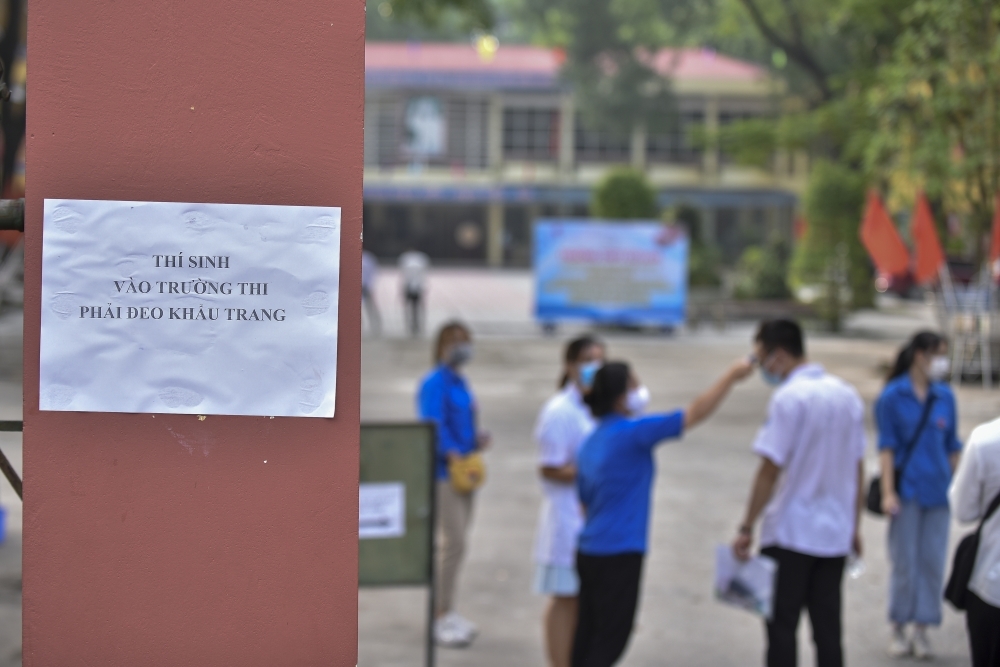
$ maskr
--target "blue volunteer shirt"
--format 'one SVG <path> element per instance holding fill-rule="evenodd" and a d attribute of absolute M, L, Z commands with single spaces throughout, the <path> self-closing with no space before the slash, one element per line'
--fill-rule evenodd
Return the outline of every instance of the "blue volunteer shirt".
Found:
<path fill-rule="evenodd" d="M 650 501 L 655 468 L 652 451 L 655 445 L 665 439 L 679 437 L 683 431 L 684 412 L 675 412 L 632 419 L 619 415 L 610 415 L 603 418 L 580 449 L 577 465 L 577 485 L 580 499 L 585 509 L 585 524 L 579 538 L 579 552 L 588 555 L 608 555 L 646 551 Z"/>
<path fill-rule="evenodd" d="M 902 501 L 915 501 L 922 507 L 939 507 L 948 505 L 947 492 L 953 475 L 948 456 L 960 450 L 962 445 L 957 436 L 957 412 L 954 396 L 950 387 L 943 382 L 933 382 L 927 393 L 935 397 L 931 412 L 906 466 L 897 493 Z M 888 383 L 876 403 L 875 414 L 879 433 L 878 450 L 893 449 L 896 469 L 900 467 L 905 457 L 904 449 L 911 441 L 919 424 L 924 407 L 915 394 L 909 374 L 904 374 Z"/>
<path fill-rule="evenodd" d="M 475 401 L 464 378 L 446 365 L 440 365 L 425 376 L 421 382 L 417 398 L 417 411 L 420 418 L 435 423 L 437 430 L 437 450 L 436 475 L 439 480 L 448 478 L 447 455 L 451 451 L 463 455 L 467 455 L 476 449 L 477 439 L 475 408 Z"/>

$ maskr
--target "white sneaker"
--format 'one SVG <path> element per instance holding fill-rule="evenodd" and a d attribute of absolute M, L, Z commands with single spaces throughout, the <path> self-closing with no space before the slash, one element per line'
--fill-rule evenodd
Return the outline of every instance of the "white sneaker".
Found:
<path fill-rule="evenodd" d="M 926 628 L 921 626 L 917 626 L 914 633 L 913 646 L 913 654 L 916 659 L 925 660 L 931 659 L 933 656 L 930 643 L 926 632 Z"/>
<path fill-rule="evenodd" d="M 463 648 L 469 646 L 475 637 L 475 627 L 453 612 L 451 612 L 436 620 L 434 628 L 435 641 L 439 645 L 452 648 Z"/>
<path fill-rule="evenodd" d="M 910 655 L 913 650 L 913 647 L 910 641 L 906 636 L 904 626 L 893 626 L 892 635 L 888 649 L 888 655 L 893 658 L 902 658 Z"/>
<path fill-rule="evenodd" d="M 471 638 L 475 638 L 478 634 L 478 628 L 474 623 L 454 612 L 450 612 L 449 614 L 452 618 L 452 622 L 458 627 L 468 634 L 469 634 Z"/>

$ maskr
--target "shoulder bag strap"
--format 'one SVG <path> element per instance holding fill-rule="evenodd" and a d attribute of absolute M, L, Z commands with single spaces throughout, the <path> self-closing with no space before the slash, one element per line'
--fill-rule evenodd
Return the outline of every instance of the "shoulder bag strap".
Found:
<path fill-rule="evenodd" d="M 918 426 L 905 451 L 904 457 L 898 469 L 899 476 L 902 476 L 925 426 L 929 418 L 935 397 L 928 389 L 928 394 Z"/>
<path fill-rule="evenodd" d="M 997 510 L 1000 505 L 1000 492 L 995 496 L 992 500 L 977 529 L 977 533 L 981 532 L 984 525 Z"/>

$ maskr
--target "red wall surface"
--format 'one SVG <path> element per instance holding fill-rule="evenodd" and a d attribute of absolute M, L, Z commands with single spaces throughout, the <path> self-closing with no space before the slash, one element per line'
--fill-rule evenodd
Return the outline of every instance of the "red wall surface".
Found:
<path fill-rule="evenodd" d="M 357 499 L 359 415 L 364 5 L 362 0 L 181 0 L 136 2 L 32 0 L 29 13 L 31 84 L 28 104 L 24 406 L 24 663 L 26 667 L 88 665 L 268 665 L 355 666 L 357 650 Z M 38 412 L 38 377 L 42 200 L 61 198 L 343 206 L 338 393 L 335 419 L 218 417 Z"/>

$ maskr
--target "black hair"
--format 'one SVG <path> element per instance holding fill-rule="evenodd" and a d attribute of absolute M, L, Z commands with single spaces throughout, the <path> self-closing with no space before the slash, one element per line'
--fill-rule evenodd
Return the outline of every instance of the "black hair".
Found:
<path fill-rule="evenodd" d="M 802 330 L 799 324 L 792 320 L 786 319 L 765 320 L 760 324 L 755 337 L 755 342 L 760 343 L 767 354 L 780 348 L 798 360 L 805 356 L 805 350 Z"/>
<path fill-rule="evenodd" d="M 947 340 L 942 336 L 934 332 L 925 330 L 918 333 L 902 348 L 898 354 L 894 365 L 887 379 L 890 381 L 909 372 L 914 361 L 916 352 L 934 352 Z"/>
<path fill-rule="evenodd" d="M 614 412 L 616 403 L 628 390 L 628 384 L 631 373 L 629 365 L 623 362 L 610 362 L 604 364 L 596 373 L 593 384 L 590 390 L 584 397 L 584 401 L 589 406 L 594 417 L 599 418 L 603 417 Z"/>
<path fill-rule="evenodd" d="M 588 349 L 594 346 L 603 347 L 603 342 L 599 339 L 591 335 L 584 335 L 570 341 L 566 346 L 564 350 L 563 360 L 565 365 L 577 363 L 582 354 Z M 564 371 L 558 385 L 560 389 L 566 386 L 570 379 L 569 373 Z"/>

